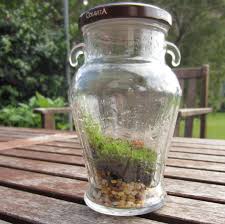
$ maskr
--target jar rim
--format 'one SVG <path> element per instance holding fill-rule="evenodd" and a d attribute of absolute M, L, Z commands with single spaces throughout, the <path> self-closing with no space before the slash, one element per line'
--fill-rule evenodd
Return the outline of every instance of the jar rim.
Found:
<path fill-rule="evenodd" d="M 102 20 L 117 18 L 138 18 L 153 19 L 161 22 L 170 26 L 172 25 L 172 17 L 170 13 L 163 9 L 153 5 L 141 3 L 127 2 L 121 2 L 117 3 L 112 3 L 101 5 L 99 5 L 86 11 L 80 15 L 79 20 L 79 28 L 81 28 L 86 25 L 92 23 Z"/>

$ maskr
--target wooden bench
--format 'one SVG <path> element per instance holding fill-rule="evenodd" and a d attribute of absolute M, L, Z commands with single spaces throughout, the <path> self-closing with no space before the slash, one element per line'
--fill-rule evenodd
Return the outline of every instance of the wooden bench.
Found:
<path fill-rule="evenodd" d="M 0 223 L 8 224 L 12 223 L 21 224 L 35 223 L 50 224 L 128 224 L 224 224 L 225 214 L 225 140 L 219 140 L 180 138 L 173 138 L 166 163 L 164 179 L 165 187 L 168 195 L 165 204 L 161 209 L 149 214 L 139 217 L 115 217 L 102 215 L 91 210 L 84 205 L 83 196 L 88 186 L 87 179 L 87 173 L 82 155 L 82 148 L 75 132 L 65 132 L 53 130 L 4 127 L 0 127 Z"/>
<path fill-rule="evenodd" d="M 185 120 L 184 137 L 193 137 L 193 122 L 195 117 L 200 117 L 200 138 L 206 138 L 206 115 L 211 112 L 212 112 L 212 108 L 208 108 L 208 94 L 209 72 L 209 65 L 203 65 L 202 67 L 190 68 L 183 68 L 173 69 L 178 78 L 181 88 L 183 92 L 182 100 L 180 106 L 182 109 L 179 110 L 176 126 L 175 132 L 175 136 L 179 136 L 180 128 L 180 123 L 183 118 Z"/>
<path fill-rule="evenodd" d="M 212 108 L 208 108 L 208 93 L 209 71 L 209 65 L 203 65 L 202 67 L 192 68 L 180 68 L 172 70 L 176 73 L 179 80 L 181 87 L 183 91 L 183 95 L 181 104 L 181 108 L 179 112 L 175 132 L 175 136 L 179 136 L 180 126 L 180 122 L 183 118 L 185 121 L 185 128 L 184 137 L 192 137 L 193 127 L 193 121 L 196 116 L 200 117 L 200 137 L 205 139 L 206 135 L 206 115 L 210 112 L 212 112 Z M 42 118 L 42 127 L 48 129 L 55 129 L 55 122 L 54 115 L 62 113 L 68 113 L 72 110 L 68 107 L 62 108 L 37 108 L 33 111 L 41 114 Z M 197 108 L 199 104 L 200 108 Z"/>

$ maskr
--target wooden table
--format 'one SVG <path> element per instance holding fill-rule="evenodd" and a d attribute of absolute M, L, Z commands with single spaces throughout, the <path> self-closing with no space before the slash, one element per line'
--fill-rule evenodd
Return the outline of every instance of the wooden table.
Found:
<path fill-rule="evenodd" d="M 70 132 L 49 131 L 38 129 L 10 128 L 0 127 L 0 223 L 35 223 L 70 224 L 74 223 L 79 224 L 107 223 L 112 224 L 118 224 L 122 223 L 137 224 L 183 223 L 187 224 L 194 223 L 225 223 L 225 141 L 219 140 L 211 140 L 180 138 L 174 138 L 167 162 L 165 177 L 166 188 L 168 195 L 166 203 L 164 207 L 156 212 L 139 217 L 113 217 L 99 214 L 91 210 L 84 205 L 83 196 L 87 183 L 87 176 L 82 157 L 82 151 L 76 133 Z"/>

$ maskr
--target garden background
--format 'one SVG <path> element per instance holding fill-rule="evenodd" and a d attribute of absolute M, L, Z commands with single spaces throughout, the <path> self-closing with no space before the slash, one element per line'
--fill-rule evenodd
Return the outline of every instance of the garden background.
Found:
<path fill-rule="evenodd" d="M 64 7 L 63 0 L 50 0 L 46 1 L 30 0 L 0 0 L 0 125 L 5 125 L 27 127 L 41 127 L 40 116 L 33 113 L 33 108 L 38 107 L 61 107 L 67 105 L 67 83 L 65 71 L 67 62 L 66 57 L 66 44 L 63 8 Z M 208 115 L 208 138 L 218 138 L 225 139 L 225 28 L 225 0 L 146 0 L 140 1 L 136 0 L 136 2 L 143 2 L 157 5 L 168 10 L 173 15 L 173 27 L 170 31 L 168 39 L 173 42 L 179 47 L 182 56 L 181 67 L 188 67 L 199 66 L 203 64 L 210 64 L 209 106 L 213 107 L 214 112 Z M 114 1 L 104 0 L 69 0 L 69 17 L 70 21 L 69 28 L 71 46 L 82 41 L 82 36 L 78 29 L 77 21 L 80 14 L 91 7 L 102 3 L 119 2 L 115 0 Z M 67 117 L 57 117 L 57 128 L 64 129 L 68 128 L 68 124 Z M 197 138 L 197 130 L 199 126 L 199 121 L 195 120 L 195 124 L 194 134 Z M 75 71 L 71 69 L 71 76 Z"/>

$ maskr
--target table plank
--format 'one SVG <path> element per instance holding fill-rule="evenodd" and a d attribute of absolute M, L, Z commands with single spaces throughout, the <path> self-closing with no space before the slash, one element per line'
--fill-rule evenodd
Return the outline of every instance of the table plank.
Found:
<path fill-rule="evenodd" d="M 196 138 L 180 137 L 174 137 L 172 141 L 172 143 L 186 143 L 193 144 L 210 145 L 217 145 L 215 146 L 221 145 L 225 146 L 225 140 L 213 139 L 206 139 Z"/>
<path fill-rule="evenodd" d="M 85 167 L 79 167 L 66 164 L 62 164 L 37 160 L 18 158 L 7 156 L 0 155 L 0 165 L 32 171 L 35 171 L 45 173 L 67 177 L 74 178 L 84 178 L 86 173 Z M 166 169 L 165 175 L 171 178 L 200 181 L 201 182 L 219 184 L 225 184 L 225 172 L 221 172 L 202 170 L 193 169 L 187 168 L 173 167 L 167 166 Z M 76 177 L 76 172 L 78 173 Z M 197 166 L 199 162 L 198 161 Z"/>
<path fill-rule="evenodd" d="M 8 216 L 18 218 L 27 222 L 35 223 L 56 224 L 92 224 L 96 223 L 125 224 L 129 223 L 132 224 L 159 224 L 160 222 L 149 220 L 143 218 L 133 217 L 116 217 L 103 215 L 95 212 L 91 210 L 86 206 L 74 203 L 43 196 L 21 191 L 16 190 L 5 187 L 0 187 L 0 198 L 1 204 L 0 209 L 0 213 Z"/>
<path fill-rule="evenodd" d="M 7 156 L 0 155 L 0 166 L 2 166 L 10 168 L 15 168 L 30 171 L 59 176 L 73 178 L 84 180 L 86 180 L 86 172 L 87 174 L 85 167 L 57 163 L 28 159 L 18 158 Z"/>
<path fill-rule="evenodd" d="M 41 145 L 48 146 L 60 147 L 61 149 L 61 147 L 72 148 L 81 148 L 81 146 L 79 142 L 77 140 L 76 142 L 74 141 L 73 143 L 69 142 L 65 142 L 56 141 L 52 142 L 49 142 L 41 144 Z"/>
<path fill-rule="evenodd" d="M 30 137 L 25 139 L 18 139 L 8 142 L 1 142 L 0 145 L 0 150 L 8 149 L 17 147 L 22 147 L 31 145 L 40 144 L 46 142 L 55 141 L 53 140 L 59 139 L 74 138 L 74 135 L 66 133 L 56 133 L 58 134 L 47 135 L 43 135 L 34 137 Z"/>
<path fill-rule="evenodd" d="M 55 153 L 69 155 L 80 155 L 80 156 L 82 155 L 82 151 L 80 147 L 78 148 L 72 148 L 56 147 L 52 146 L 38 145 L 39 144 L 25 147 L 21 147 L 21 149 L 36 151 L 42 152 Z"/>
<path fill-rule="evenodd" d="M 169 154 L 169 158 L 176 158 L 189 160 L 198 161 L 200 161 L 215 162 L 220 163 L 225 163 L 225 156 L 208 155 L 196 154 L 187 153 L 177 152 L 170 152 Z"/>
<path fill-rule="evenodd" d="M 225 186 L 218 185 L 212 184 L 195 182 L 175 179 L 165 178 L 165 183 L 167 194 L 183 197 L 208 201 L 211 202 L 221 203 L 225 204 Z"/>
<path fill-rule="evenodd" d="M 186 153 L 197 154 L 212 155 L 225 156 L 225 150 L 211 149 L 206 149 L 185 147 L 178 147 L 174 146 L 170 148 L 170 152 L 181 152 Z"/>
<path fill-rule="evenodd" d="M 80 153 L 76 153 L 75 149 L 75 155 L 62 154 L 52 153 L 47 153 L 47 147 L 45 152 L 33 151 L 29 150 L 31 149 L 12 149 L 4 150 L 0 151 L 0 155 L 5 155 L 12 156 L 20 158 L 25 158 L 46 161 L 56 162 L 68 164 L 79 165 L 84 166 L 84 163 L 83 158 L 80 157 L 82 153 L 82 150 L 77 150 Z M 225 172 L 225 164 L 223 163 L 214 162 L 198 161 L 197 162 L 192 160 L 180 159 L 175 158 L 175 159 L 171 158 L 169 152 L 169 157 L 166 162 L 167 166 L 179 167 L 184 168 L 188 168 L 204 170 L 213 171 Z M 81 154 L 79 155 L 77 157 L 77 154 Z"/>
<path fill-rule="evenodd" d="M 169 195 L 167 198 L 168 201 L 164 207 L 157 212 L 144 216 L 152 219 L 164 222 L 175 223 L 224 223 L 225 209 L 225 141 L 204 140 L 180 138 L 174 138 L 167 162 L 165 176 L 165 181 L 166 189 Z M 6 187 L 10 189 L 11 195 L 16 195 L 12 191 L 20 192 L 22 195 L 26 194 L 42 197 L 41 202 L 37 202 L 40 198 L 34 200 L 35 205 L 42 208 L 42 199 L 47 198 L 76 205 L 76 203 L 83 203 L 83 194 L 87 184 L 87 174 L 82 159 L 82 149 L 75 134 L 75 138 L 57 140 L 37 145 L 30 145 L 15 149 L 0 150 L 0 186 L 0 198 L 3 197 L 1 193 L 1 188 Z M 24 136 L 27 134 L 26 138 L 34 137 L 36 133 L 42 135 L 47 133 L 39 131 L 33 134 L 32 129 L 24 129 L 17 136 Z M 8 133 L 12 132 L 12 137 L 16 136 L 19 129 L 8 129 L 4 134 L 4 128 L 0 128 L 0 141 L 2 132 L 6 138 Z M 27 216 L 27 212 L 21 213 L 16 211 L 25 223 Z M 85 223 L 98 223 L 95 221 L 87 220 L 82 218 L 78 220 Z M 0 220 L 5 214 L 0 205 Z M 10 202 L 12 207 L 19 203 L 19 199 L 15 201 Z M 43 219 L 39 219 L 38 223 L 48 223 Z M 14 214 L 6 213 L 11 219 Z M 23 204 L 21 210 L 26 210 Z M 98 221 L 103 222 L 102 216 Z M 51 135 L 57 132 L 51 131 Z M 40 216 L 39 211 L 36 215 Z"/>
<path fill-rule="evenodd" d="M 19 132 L 24 133 L 32 133 L 49 134 L 64 133 L 68 133 L 72 134 L 72 133 L 76 134 L 76 132 L 72 132 L 60 130 L 54 130 L 39 128 L 29 128 L 17 127 L 1 126 L 0 127 L 0 133 L 3 132 L 15 133 Z"/>
<path fill-rule="evenodd" d="M 69 155 L 63 155 L 52 153 L 32 151 L 20 149 L 10 149 L 6 150 L 0 150 L 0 155 L 4 155 L 13 156 L 20 158 L 28 158 L 38 160 L 56 162 L 68 164 L 77 165 L 84 165 L 83 157 L 79 156 Z"/>
<path fill-rule="evenodd" d="M 87 186 L 87 181 L 83 181 L 79 180 L 62 177 L 53 176 L 51 175 L 38 173 L 10 168 L 1 167 L 0 172 L 0 184 L 6 186 L 12 187 L 17 189 L 21 189 L 33 192 L 37 192 L 40 194 L 62 199 L 72 201 L 83 200 L 83 195 Z M 196 199 L 214 202 L 225 203 L 225 188 L 224 186 L 209 184 L 193 182 L 175 179 L 165 178 L 165 184 L 167 192 L 171 195 L 176 196 L 181 196 Z"/>
<path fill-rule="evenodd" d="M 186 224 L 189 223 L 196 223 L 200 224 L 206 223 L 215 224 L 224 224 L 224 222 L 225 206 L 221 204 L 215 203 L 196 200 L 186 198 L 178 197 L 174 197 L 170 196 L 169 198 L 168 196 L 166 203 L 164 207 L 156 212 L 152 214 L 151 213 L 146 215 L 145 217 L 153 218 L 157 217 L 161 217 L 161 220 L 166 220 L 172 223 L 176 223 L 174 221 L 174 216 L 181 222 Z"/>
<path fill-rule="evenodd" d="M 0 167 L 0 185 L 6 186 L 18 189 L 20 189 L 48 196 L 65 200 L 77 202 L 83 201 L 83 196 L 89 182 L 75 179 L 68 178 L 38 173 L 27 171 L 10 168 Z"/>
<path fill-rule="evenodd" d="M 182 159 L 178 159 L 168 158 L 166 162 L 167 166 L 177 167 L 186 168 L 196 169 L 201 170 L 216 171 L 221 172 L 225 172 L 225 164 L 221 163 L 214 162 L 198 161 L 188 160 Z"/>
<path fill-rule="evenodd" d="M 217 184 L 225 185 L 225 173 L 221 172 L 207 171 L 203 170 L 189 169 L 183 168 L 171 167 L 167 166 L 165 170 L 165 177 L 180 179 L 194 181 L 198 181 L 200 182 Z"/>
<path fill-rule="evenodd" d="M 84 223 L 83 220 L 87 223 L 122 223 L 131 223 L 135 220 L 139 223 L 153 223 L 155 221 L 133 217 L 121 217 L 123 218 L 102 215 L 90 210 L 88 207 L 74 203 L 43 196 L 22 191 L 12 189 L 5 187 L 0 187 L 0 198 L 2 205 L 0 208 L 0 214 L 14 215 L 26 221 L 61 224 L 66 223 Z M 224 224 L 224 216 L 220 213 L 224 210 L 225 206 L 217 203 L 215 203 L 195 200 L 191 199 L 169 196 L 167 202 L 163 208 L 151 214 L 144 216 L 146 217 L 160 219 L 165 216 L 174 223 L 179 220 L 181 220 L 185 223 L 195 222 L 196 223 L 213 223 Z M 207 216 L 203 216 L 204 212 L 207 212 Z"/>
<path fill-rule="evenodd" d="M 172 142 L 172 147 L 176 146 L 177 147 L 187 147 L 191 148 L 204 149 L 210 149 L 225 150 L 225 146 L 224 145 L 205 144 L 185 142 Z"/>

